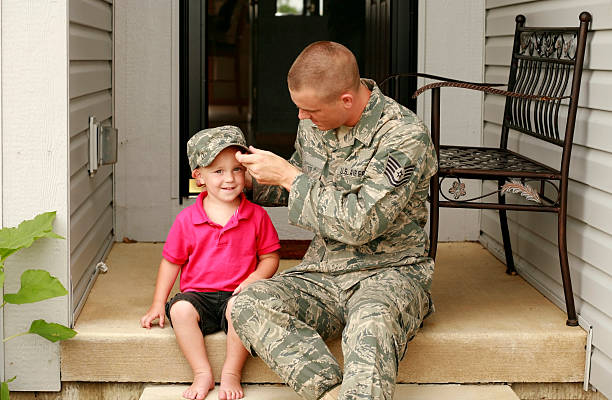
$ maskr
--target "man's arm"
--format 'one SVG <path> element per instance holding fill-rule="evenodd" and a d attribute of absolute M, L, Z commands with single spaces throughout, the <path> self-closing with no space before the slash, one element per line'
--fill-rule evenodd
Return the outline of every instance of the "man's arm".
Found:
<path fill-rule="evenodd" d="M 252 190 L 253 194 L 252 198 L 255 203 L 265 206 L 286 206 L 290 189 L 293 182 L 296 176 L 301 173 L 301 159 L 299 151 L 296 145 L 296 150 L 289 161 L 286 160 L 268 151 L 257 149 L 251 146 L 250 149 L 251 154 L 245 154 L 237 153 L 235 158 L 247 168 L 247 182 L 246 186 L 248 190 Z"/>
<path fill-rule="evenodd" d="M 385 139 L 379 144 L 375 154 L 369 162 L 359 187 L 350 191 L 331 182 L 325 184 L 304 174 L 298 175 L 293 184 L 289 199 L 289 222 L 325 237 L 352 245 L 360 245 L 368 242 L 381 235 L 406 207 L 419 183 L 433 175 L 436 168 L 435 153 L 427 132 L 423 125 L 398 125 L 385 134 Z"/>
<path fill-rule="evenodd" d="M 282 186 L 285 190 L 290 191 L 294 179 L 300 173 L 299 169 L 284 159 L 269 151 L 257 149 L 252 146 L 249 147 L 250 154 L 244 154 L 236 153 L 237 160 L 245 166 L 252 177 L 259 183 L 265 185 L 273 185 Z"/>

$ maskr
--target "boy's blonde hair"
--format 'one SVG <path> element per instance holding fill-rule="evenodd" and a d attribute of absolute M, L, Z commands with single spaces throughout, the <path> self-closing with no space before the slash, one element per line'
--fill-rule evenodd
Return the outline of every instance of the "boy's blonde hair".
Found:
<path fill-rule="evenodd" d="M 343 93 L 349 90 L 357 91 L 360 84 L 359 70 L 355 56 L 348 48 L 338 43 L 327 41 L 319 41 L 309 45 L 300 53 L 290 68 L 287 78 L 288 87 L 290 91 L 298 91 L 305 88 L 312 89 L 318 92 L 322 100 L 333 101 Z"/>

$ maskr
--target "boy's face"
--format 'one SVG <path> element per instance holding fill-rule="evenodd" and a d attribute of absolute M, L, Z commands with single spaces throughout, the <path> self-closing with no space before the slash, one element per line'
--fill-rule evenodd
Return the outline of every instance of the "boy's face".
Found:
<path fill-rule="evenodd" d="M 235 155 L 237 148 L 230 147 L 225 149 L 217 155 L 211 164 L 206 167 L 196 169 L 192 172 L 192 176 L 200 183 L 205 184 L 208 195 L 216 200 L 224 202 L 233 202 L 243 191 L 245 183 L 245 168 L 236 160 Z"/>

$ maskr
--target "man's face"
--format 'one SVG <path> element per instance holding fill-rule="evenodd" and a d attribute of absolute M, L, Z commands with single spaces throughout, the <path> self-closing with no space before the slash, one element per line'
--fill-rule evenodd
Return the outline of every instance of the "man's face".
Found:
<path fill-rule="evenodd" d="M 347 119 L 347 110 L 342 101 L 339 95 L 337 99 L 330 101 L 325 101 L 313 90 L 304 88 L 297 91 L 290 91 L 291 98 L 298 109 L 298 119 L 310 119 L 318 129 L 324 131 L 337 128 L 343 125 Z"/>

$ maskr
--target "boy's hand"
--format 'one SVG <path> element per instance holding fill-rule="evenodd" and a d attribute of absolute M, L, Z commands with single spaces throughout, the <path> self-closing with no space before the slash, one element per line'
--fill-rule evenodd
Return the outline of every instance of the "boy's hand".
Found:
<path fill-rule="evenodd" d="M 259 255 L 259 261 L 257 265 L 256 270 L 249 275 L 234 291 L 233 294 L 234 295 L 240 292 L 246 288 L 246 287 L 255 282 L 262 279 L 267 279 L 273 276 L 276 272 L 278 268 L 279 262 L 280 257 L 278 251 L 273 251 L 275 252 Z"/>
<path fill-rule="evenodd" d="M 243 281 L 233 292 L 232 294 L 234 295 L 239 293 L 248 286 L 252 283 L 260 279 L 253 277 L 254 278 L 249 277 Z"/>
<path fill-rule="evenodd" d="M 165 309 L 164 305 L 158 306 L 160 305 L 152 305 L 148 311 L 140 320 L 141 327 L 148 329 L 150 329 L 152 325 L 152 322 L 159 318 L 159 326 L 163 328 L 165 320 Z"/>

